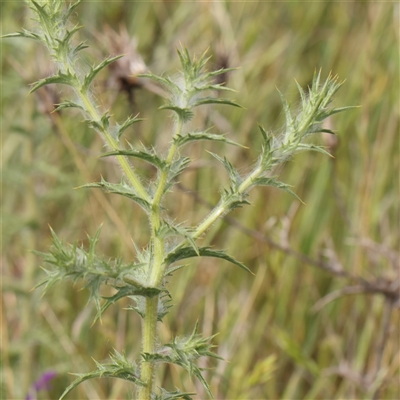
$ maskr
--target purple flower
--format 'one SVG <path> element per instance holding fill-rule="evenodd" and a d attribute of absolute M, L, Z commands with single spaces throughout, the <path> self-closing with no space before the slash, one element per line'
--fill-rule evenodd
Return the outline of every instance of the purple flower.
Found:
<path fill-rule="evenodd" d="M 46 390 L 50 389 L 50 381 L 56 377 L 57 373 L 54 371 L 46 371 L 34 382 L 31 388 L 31 389 L 25 398 L 25 400 L 34 400 L 33 392 L 36 392 L 42 390 Z"/>
<path fill-rule="evenodd" d="M 52 379 L 54 379 L 57 374 L 56 372 L 52 371 L 48 371 L 44 373 L 41 376 L 33 385 L 36 391 L 43 390 L 43 389 L 48 390 L 50 386 L 49 384 Z"/>

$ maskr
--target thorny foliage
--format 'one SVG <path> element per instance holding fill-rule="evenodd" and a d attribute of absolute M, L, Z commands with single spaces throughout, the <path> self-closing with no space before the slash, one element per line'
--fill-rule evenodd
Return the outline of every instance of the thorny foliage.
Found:
<path fill-rule="evenodd" d="M 49 268 L 44 269 L 47 275 L 38 286 L 44 285 L 45 290 L 65 278 L 84 282 L 97 306 L 96 320 L 111 305 L 126 296 L 136 302 L 128 309 L 135 310 L 145 322 L 150 317 L 147 299 L 157 298 L 156 309 L 156 321 L 161 321 L 170 307 L 171 296 L 165 287 L 165 277 L 184 266 L 178 262 L 193 257 L 214 257 L 226 260 L 248 271 L 244 265 L 224 251 L 198 245 L 197 241 L 208 228 L 229 211 L 248 204 L 247 194 L 253 187 L 265 185 L 277 187 L 295 195 L 287 184 L 280 182 L 272 173 L 273 169 L 299 151 L 312 150 L 328 154 L 323 147 L 309 143 L 307 139 L 317 132 L 334 133 L 322 127 L 323 121 L 328 117 L 349 108 L 329 108 L 330 102 L 342 83 L 330 75 L 321 83 L 321 72 L 315 74 L 308 94 L 298 85 L 301 101 L 301 111 L 294 116 L 285 98 L 281 95 L 286 122 L 282 135 L 273 135 L 260 126 L 263 144 L 257 162 L 249 174 L 242 176 L 226 157 L 212 154 L 227 170 L 229 185 L 222 189 L 220 201 L 198 226 L 187 227 L 173 223 L 162 205 L 163 195 L 175 185 L 176 179 L 190 163 L 190 158 L 179 155 L 179 150 L 189 143 L 203 140 L 224 142 L 237 146 L 241 145 L 221 135 L 207 131 L 188 131 L 185 124 L 193 117 L 194 108 L 205 104 L 240 106 L 230 98 L 216 98 L 213 94 L 217 91 L 233 92 L 230 88 L 216 82 L 216 78 L 230 70 L 225 69 L 209 72 L 205 69 L 208 59 L 205 52 L 198 58 L 192 58 L 184 47 L 178 51 L 182 70 L 177 77 L 160 76 L 150 73 L 139 75 L 162 86 L 166 94 L 166 103 L 160 108 L 173 111 L 176 127 L 167 157 L 157 154 L 156 150 L 135 147 L 123 148 L 119 139 L 131 125 L 140 121 L 138 117 L 129 117 L 121 124 L 111 121 L 109 112 L 101 112 L 91 94 L 93 81 L 99 72 L 122 56 L 107 58 L 97 65 L 85 70 L 80 61 L 79 52 L 88 46 L 83 42 L 75 45 L 72 40 L 80 26 L 70 27 L 69 19 L 79 2 L 66 6 L 58 0 L 38 2 L 30 0 L 28 4 L 35 16 L 39 26 L 37 33 L 26 30 L 5 36 L 29 38 L 44 43 L 58 69 L 55 74 L 33 84 L 31 92 L 47 84 L 64 84 L 72 88 L 74 98 L 63 101 L 56 109 L 75 107 L 83 113 L 88 124 L 100 134 L 109 148 L 104 157 L 115 156 L 120 164 L 124 174 L 120 183 L 107 182 L 102 178 L 100 182 L 85 184 L 84 188 L 100 188 L 107 192 L 124 196 L 137 203 L 148 216 L 152 234 L 148 247 L 144 249 L 137 248 L 136 260 L 127 264 L 118 259 L 108 259 L 95 254 L 100 230 L 89 241 L 89 251 L 76 245 L 64 244 L 52 230 L 53 246 L 49 253 L 40 253 Z M 114 377 L 129 381 L 140 388 L 147 387 L 148 399 L 160 400 L 191 399 L 191 393 L 169 392 L 161 388 L 158 394 L 154 391 L 152 377 L 155 365 L 160 362 L 179 365 L 201 381 L 210 397 L 212 393 L 195 360 L 203 356 L 219 358 L 211 349 L 210 341 L 214 337 L 204 338 L 198 334 L 196 326 L 190 337 L 178 338 L 150 353 L 143 350 L 136 364 L 116 351 L 107 364 L 96 363 L 98 369 L 86 374 L 78 374 L 78 378 L 66 389 L 61 398 L 85 380 L 104 377 Z M 130 156 L 157 167 L 158 173 L 152 182 L 146 187 L 129 162 Z M 102 285 L 112 286 L 116 291 L 113 296 L 104 298 L 100 293 Z M 178 244 L 171 248 L 166 247 L 168 237 L 178 238 Z M 144 364 L 151 365 L 150 376 L 143 376 Z M 154 271 L 160 279 L 153 279 Z"/>

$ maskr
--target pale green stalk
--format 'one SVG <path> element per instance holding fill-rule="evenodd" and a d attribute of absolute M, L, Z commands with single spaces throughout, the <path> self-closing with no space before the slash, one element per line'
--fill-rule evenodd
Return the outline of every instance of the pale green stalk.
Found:
<path fill-rule="evenodd" d="M 149 282 L 149 286 L 158 287 L 161 285 L 165 270 L 163 262 L 165 255 L 165 242 L 163 238 L 156 234 L 161 225 L 160 205 L 167 181 L 168 175 L 168 168 L 161 172 L 156 191 L 152 202 L 151 223 L 152 239 L 154 255 Z M 155 353 L 157 338 L 157 320 L 158 296 L 146 299 L 146 314 L 143 321 L 142 338 L 142 350 L 146 353 Z M 145 387 L 138 387 L 138 399 L 150 399 L 154 384 L 153 385 L 155 364 L 154 362 L 143 362 L 141 369 L 141 380 L 147 383 Z M 171 165 L 177 150 L 177 146 L 173 142 L 169 150 L 166 160 L 167 168 Z M 182 133 L 183 122 L 178 120 L 176 132 L 174 137 Z"/>

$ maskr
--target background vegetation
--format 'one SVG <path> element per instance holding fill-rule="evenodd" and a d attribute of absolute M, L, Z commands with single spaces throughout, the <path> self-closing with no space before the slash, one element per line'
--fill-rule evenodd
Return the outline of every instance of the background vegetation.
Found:
<path fill-rule="evenodd" d="M 149 120 L 135 126 L 129 140 L 149 145 L 157 141 L 160 150 L 168 142 L 171 123 L 167 113 L 156 109 L 162 102 L 153 87 L 133 87 L 140 82 L 123 74 L 141 71 L 140 55 L 151 72 L 174 72 L 179 65 L 175 49 L 182 43 L 194 54 L 209 48 L 212 66 L 241 67 L 224 78 L 238 91 L 237 98 L 247 110 L 216 108 L 202 110 L 193 123 L 197 128 L 209 124 L 239 143 L 249 144 L 250 150 L 229 147 L 216 149 L 210 144 L 191 146 L 192 153 L 199 160 L 181 178 L 181 193 L 169 196 L 178 221 L 199 221 L 205 214 L 209 202 L 215 203 L 224 172 L 205 151 L 225 150 L 230 162 L 239 167 L 255 160 L 260 141 L 257 122 L 274 130 L 283 124 L 278 88 L 295 103 L 298 99 L 294 77 L 303 87 L 310 82 L 315 69 L 322 68 L 324 77 L 331 71 L 347 81 L 335 97 L 338 105 L 363 105 L 333 118 L 331 126 L 339 135 L 325 143 L 336 158 L 329 159 L 318 153 L 295 156 L 281 171 L 283 181 L 292 184 L 305 205 L 272 187 L 251 192 L 252 207 L 238 210 L 206 236 L 217 248 L 227 248 L 256 274 L 252 276 L 223 262 L 206 259 L 199 268 L 191 266 L 176 274 L 170 284 L 175 305 L 161 327 L 161 337 L 167 341 L 173 334 L 190 334 L 197 319 L 205 336 L 218 332 L 216 352 L 230 361 L 209 365 L 208 380 L 218 399 L 400 399 L 399 376 L 399 198 L 398 183 L 399 159 L 399 4 L 371 2 L 293 2 L 289 3 L 201 2 L 85 2 L 78 6 L 79 21 L 86 26 L 78 35 L 89 42 L 88 61 L 108 54 L 123 53 L 136 62 L 103 75 L 98 88 L 104 108 L 111 106 L 116 118 L 133 113 Z M 93 305 L 86 306 L 88 292 L 64 283 L 40 299 L 40 290 L 30 291 L 42 276 L 39 259 L 29 250 L 47 251 L 51 241 L 48 224 L 67 242 L 80 235 L 83 242 L 103 223 L 100 246 L 104 254 L 130 259 L 134 253 L 130 238 L 146 244 L 145 217 L 139 208 L 122 199 L 87 190 L 71 191 L 73 187 L 104 177 L 111 181 L 120 175 L 112 159 L 97 159 L 103 144 L 74 111 L 49 114 L 62 95 L 59 88 L 28 96 L 28 83 L 50 74 L 46 51 L 26 39 L 2 41 L 2 196 L 3 214 L 2 237 L 2 399 L 23 399 L 32 383 L 45 371 L 57 371 L 51 390 L 40 392 L 39 399 L 55 399 L 72 380 L 68 372 L 93 370 L 93 360 L 104 360 L 112 348 L 136 354 L 140 337 L 139 317 L 122 309 L 123 303 L 112 307 L 103 315 L 102 322 L 91 326 L 95 313 Z M 69 399 L 126 399 L 133 394 L 124 382 L 105 380 L 83 383 Z M 22 2 L 1 2 L 3 33 L 13 32 L 31 23 Z M 184 371 L 167 366 L 158 377 L 165 387 L 197 391 L 199 400 L 206 398 L 201 386 L 189 379 Z M 137 38 L 137 49 L 116 46 L 114 30 L 123 32 L 125 25 L 129 36 Z"/>

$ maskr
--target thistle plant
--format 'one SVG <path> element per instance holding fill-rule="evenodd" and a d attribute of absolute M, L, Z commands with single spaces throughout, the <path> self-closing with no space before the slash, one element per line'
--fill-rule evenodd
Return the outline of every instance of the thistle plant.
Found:
<path fill-rule="evenodd" d="M 192 394 L 179 391 L 169 392 L 161 388 L 156 390 L 155 369 L 160 362 L 179 365 L 200 380 L 211 399 L 212 393 L 195 361 L 201 357 L 221 358 L 212 351 L 211 337 L 206 338 L 199 334 L 196 325 L 189 336 L 176 338 L 164 345 L 159 344 L 157 326 L 167 315 L 172 297 L 167 287 L 166 278 L 184 266 L 183 261 L 193 257 L 213 257 L 226 260 L 248 272 L 248 268 L 226 252 L 201 244 L 203 234 L 228 212 L 248 204 L 248 193 L 256 186 L 272 186 L 284 190 L 297 197 L 286 183 L 280 182 L 273 170 L 300 151 L 311 150 L 329 154 L 323 147 L 310 143 L 309 139 L 318 132 L 334 133 L 324 128 L 322 124 L 327 117 L 351 107 L 331 108 L 329 104 L 342 83 L 330 75 L 323 83 L 320 72 L 315 74 L 311 85 L 306 92 L 297 84 L 301 99 L 300 110 L 295 115 L 281 93 L 286 123 L 281 133 L 272 135 L 259 125 L 262 144 L 258 159 L 247 174 L 241 174 L 226 157 L 210 153 L 226 170 L 230 181 L 221 189 L 219 201 L 197 226 L 188 226 L 176 223 L 165 206 L 165 194 L 172 191 L 179 176 L 192 161 L 184 154 L 186 145 L 200 141 L 216 141 L 235 146 L 241 145 L 209 130 L 191 130 L 188 123 L 192 118 L 197 107 L 204 105 L 223 105 L 240 107 L 237 103 L 227 98 L 215 97 L 215 93 L 233 91 L 223 84 L 216 82 L 216 77 L 225 74 L 230 69 L 221 69 L 209 72 L 205 67 L 209 59 L 205 53 L 198 57 L 191 57 L 185 47 L 178 50 L 182 71 L 175 77 L 161 76 L 150 73 L 140 75 L 163 87 L 167 101 L 160 109 L 170 111 L 174 120 L 169 149 L 157 149 L 156 144 L 150 149 L 132 144 L 124 145 L 123 136 L 130 126 L 139 122 L 141 118 L 129 116 L 123 123 L 114 122 L 109 111 L 103 111 L 96 100 L 92 85 L 98 73 L 122 56 L 107 58 L 97 65 L 87 68 L 80 58 L 80 52 L 88 46 L 83 42 L 76 44 L 73 39 L 80 26 L 71 25 L 70 18 L 80 1 L 68 6 L 58 0 L 37 2 L 30 0 L 28 4 L 38 23 L 37 31 L 23 30 L 5 37 L 24 37 L 39 41 L 47 47 L 57 69 L 55 74 L 33 84 L 31 92 L 50 84 L 67 85 L 71 90 L 70 98 L 58 104 L 56 109 L 77 108 L 83 115 L 86 121 L 102 138 L 108 150 L 101 157 L 115 157 L 122 170 L 121 182 L 115 183 L 104 180 L 85 184 L 80 188 L 94 188 L 129 198 L 147 214 L 150 233 L 148 244 L 143 250 L 136 245 L 136 258 L 129 263 L 99 255 L 96 250 L 100 229 L 89 240 L 89 249 L 64 243 L 52 230 L 53 245 L 48 253 L 39 253 L 44 259 L 46 277 L 36 286 L 44 286 L 45 291 L 61 280 L 83 281 L 97 307 L 96 321 L 105 310 L 119 300 L 128 297 L 133 302 L 129 309 L 138 313 L 142 321 L 142 341 L 138 359 L 129 361 L 125 355 L 114 351 L 108 363 L 97 363 L 97 369 L 90 373 L 80 374 L 62 395 L 61 400 L 81 382 L 95 378 L 109 377 L 124 379 L 136 386 L 138 400 L 190 399 Z M 136 159 L 154 166 L 158 173 L 149 181 L 145 180 L 131 164 L 130 159 Z M 100 293 L 103 285 L 111 286 L 116 294 L 104 298 Z"/>

